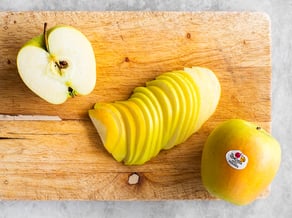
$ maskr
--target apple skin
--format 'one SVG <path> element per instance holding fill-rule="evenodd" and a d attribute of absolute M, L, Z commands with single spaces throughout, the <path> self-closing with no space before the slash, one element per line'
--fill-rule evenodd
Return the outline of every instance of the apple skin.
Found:
<path fill-rule="evenodd" d="M 208 137 L 203 148 L 201 167 L 201 176 L 203 184 L 209 193 L 219 198 L 237 205 L 245 205 L 250 203 L 256 199 L 263 191 L 265 191 L 274 178 L 279 168 L 281 160 L 281 149 L 277 140 L 264 130 L 256 125 L 247 121 L 239 119 L 230 119 L 220 124 L 214 129 Z M 240 150 L 248 159 L 246 166 L 242 169 L 235 169 L 228 164 L 226 156 L 227 152 L 235 150 Z"/>

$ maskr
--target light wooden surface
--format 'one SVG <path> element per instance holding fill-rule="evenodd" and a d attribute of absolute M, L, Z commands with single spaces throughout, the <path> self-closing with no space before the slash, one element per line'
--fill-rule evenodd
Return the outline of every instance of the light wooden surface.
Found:
<path fill-rule="evenodd" d="M 240 118 L 259 123 L 265 129 L 270 130 L 271 97 L 270 22 L 266 15 L 259 13 L 249 13 L 205 12 L 199 13 L 181 12 L 9 12 L 0 12 L 0 114 L 11 115 L 48 115 L 59 116 L 63 121 L 34 121 L 6 120 L 0 121 L 0 199 L 58 199 L 123 200 L 212 199 L 203 187 L 200 178 L 200 162 L 202 147 L 207 136 L 218 123 L 229 118 Z M 154 159 L 142 166 L 128 167 L 116 162 L 105 151 L 93 126 L 87 117 L 87 111 L 96 101 L 110 101 L 127 99 L 134 87 L 141 85 L 163 72 L 196 65 L 207 67 L 213 70 L 219 78 L 222 88 L 222 97 L 215 113 L 200 130 L 184 143 L 168 151 L 163 151 Z M 61 23 L 75 26 L 86 35 L 94 47 L 97 63 L 97 83 L 94 92 L 88 96 L 72 98 L 62 105 L 50 105 L 33 94 L 21 81 L 16 68 L 16 56 L 19 49 L 27 40 L 41 33 L 45 21 L 50 27 Z M 138 184 L 129 184 L 128 179 L 134 172 L 140 176 Z"/>

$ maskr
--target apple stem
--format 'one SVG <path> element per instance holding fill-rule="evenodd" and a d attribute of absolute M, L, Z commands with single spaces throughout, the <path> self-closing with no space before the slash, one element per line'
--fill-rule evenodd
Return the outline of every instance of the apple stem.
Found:
<path fill-rule="evenodd" d="M 48 44 L 47 31 L 47 24 L 45 21 L 44 26 L 44 32 L 43 32 L 45 44 L 45 49 L 49 52 Z"/>
<path fill-rule="evenodd" d="M 60 75 L 62 75 L 62 74 L 61 70 L 64 69 L 66 69 L 68 66 L 68 62 L 63 60 L 59 61 L 55 61 L 56 66 L 58 67 L 60 72 L 59 71 Z M 44 37 L 45 47 L 46 51 L 50 53 L 48 43 L 47 27 L 47 23 L 45 21 L 44 25 L 44 29 L 43 33 Z"/>

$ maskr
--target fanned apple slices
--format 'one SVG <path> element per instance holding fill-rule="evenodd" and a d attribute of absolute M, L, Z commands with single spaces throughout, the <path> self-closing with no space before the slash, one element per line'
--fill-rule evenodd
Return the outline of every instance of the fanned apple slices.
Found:
<path fill-rule="evenodd" d="M 169 149 L 176 145 L 184 142 L 203 125 L 214 112 L 220 99 L 221 90 L 219 81 L 213 72 L 207 68 L 197 67 L 193 67 L 182 70 L 164 73 L 160 75 L 154 80 L 147 82 L 145 87 L 136 87 L 128 100 L 109 103 L 96 103 L 94 109 L 89 110 L 89 115 L 107 151 L 118 161 L 123 162 L 127 165 L 141 165 L 157 155 L 163 149 Z"/>

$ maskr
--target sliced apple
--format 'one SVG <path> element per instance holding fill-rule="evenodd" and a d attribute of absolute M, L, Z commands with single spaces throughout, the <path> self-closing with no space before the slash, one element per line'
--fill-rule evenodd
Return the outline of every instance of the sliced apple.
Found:
<path fill-rule="evenodd" d="M 183 97 L 186 99 L 181 99 L 181 102 L 185 104 L 187 114 L 183 123 L 180 135 L 177 142 L 179 144 L 183 142 L 192 134 L 191 132 L 191 128 L 194 123 L 196 120 L 196 104 L 194 104 L 195 100 L 195 95 L 189 85 L 189 81 L 184 78 L 179 72 L 176 71 L 172 72 L 164 73 L 163 76 L 172 78 L 172 80 L 175 80 L 180 87 L 183 92 Z"/>
<path fill-rule="evenodd" d="M 190 74 L 190 73 L 183 71 L 175 71 L 184 77 L 185 81 L 188 81 L 189 86 L 190 84 L 191 91 L 193 95 L 194 101 L 193 107 L 195 108 L 195 119 L 193 123 L 191 124 L 190 133 L 191 134 L 195 133 L 197 128 L 197 123 L 199 119 L 200 114 L 200 110 L 201 100 L 199 93 L 199 89 L 193 78 Z"/>
<path fill-rule="evenodd" d="M 163 129 L 164 129 L 163 133 L 163 137 L 161 147 L 162 150 L 166 145 L 169 140 L 173 123 L 172 121 L 173 119 L 173 111 L 171 103 L 168 97 L 162 89 L 156 86 L 147 86 L 147 90 L 148 88 L 156 97 L 160 105 L 162 111 L 163 119 Z"/>
<path fill-rule="evenodd" d="M 136 155 L 143 151 L 146 139 L 148 141 L 147 137 L 149 137 L 145 134 L 146 132 L 146 127 L 145 123 L 146 123 L 144 115 L 142 109 L 133 101 L 122 101 L 118 103 L 120 103 L 125 105 L 128 109 L 132 115 L 134 119 L 136 130 L 136 134 L 135 141 L 133 149 L 130 146 L 131 151 L 128 157 L 129 158 L 125 158 L 126 164 L 135 164 L 139 163 L 139 156 L 141 155 Z"/>
<path fill-rule="evenodd" d="M 170 132 L 170 138 L 167 143 L 163 148 L 164 149 L 169 149 L 175 145 L 175 138 L 177 137 L 172 135 L 177 134 L 177 128 L 178 124 L 180 121 L 180 103 L 178 95 L 174 87 L 169 81 L 163 80 L 153 80 L 151 81 L 146 83 L 147 88 L 148 87 L 151 86 L 155 86 L 160 88 L 164 91 L 166 95 L 169 99 L 171 103 L 173 111 L 172 124 L 172 128 Z"/>
<path fill-rule="evenodd" d="M 121 115 L 125 126 L 126 134 L 126 144 L 127 150 L 126 155 L 124 159 L 124 163 L 127 165 L 131 164 L 131 162 L 135 153 L 136 132 L 136 126 L 135 119 L 132 115 L 127 106 L 120 102 L 116 102 L 112 105 L 119 111 Z"/>
<path fill-rule="evenodd" d="M 117 118 L 105 119 L 109 122 L 113 122 L 113 124 L 107 124 L 109 129 L 112 128 L 112 135 L 117 138 L 122 137 L 117 134 L 118 128 L 118 122 L 123 122 L 125 131 L 124 137 L 126 141 L 123 146 L 127 150 L 119 153 L 125 154 L 123 160 L 126 165 L 139 165 L 144 163 L 154 157 L 163 149 L 169 149 L 178 144 L 183 142 L 201 127 L 206 120 L 212 115 L 216 108 L 219 100 L 221 91 L 219 81 L 213 72 L 203 68 L 195 67 L 193 68 L 186 68 L 182 71 L 176 71 L 165 73 L 157 77 L 156 79 L 146 83 L 146 87 L 137 87 L 127 101 L 117 102 L 112 104 L 120 114 L 120 119 L 114 112 L 113 115 Z M 119 143 L 112 139 L 113 147 L 108 146 L 111 151 L 118 151 L 114 146 Z M 104 123 L 103 118 L 100 117 L 100 122 Z M 112 152 L 114 157 L 118 155 Z"/>
<path fill-rule="evenodd" d="M 47 101 L 53 104 L 60 104 L 65 102 L 69 97 L 73 97 L 77 95 L 87 95 L 94 89 L 96 80 L 96 65 L 94 52 L 90 42 L 81 32 L 74 28 L 69 26 L 57 26 L 47 31 L 44 29 L 44 34 L 40 35 L 29 41 L 19 50 L 17 57 L 17 66 L 19 74 L 24 83 L 37 95 Z"/>
<path fill-rule="evenodd" d="M 126 152 L 126 139 L 124 123 L 122 119 L 121 114 L 113 107 L 109 104 L 105 103 L 99 103 L 95 105 L 95 109 L 89 110 L 89 116 L 94 125 L 98 132 L 102 142 L 107 151 L 112 154 L 117 161 L 121 161 L 125 158 Z"/>
<path fill-rule="evenodd" d="M 143 93 L 139 92 L 136 92 L 132 94 L 131 98 L 138 98 L 145 102 L 145 103 L 149 109 L 151 117 L 145 117 L 153 120 L 153 137 L 151 145 L 148 149 L 149 149 L 150 159 L 155 156 L 156 156 L 160 149 L 159 149 L 161 141 L 162 141 L 162 133 L 163 135 L 162 123 L 159 118 L 159 116 L 154 104 L 148 96 Z"/>
<path fill-rule="evenodd" d="M 156 143 L 162 146 L 158 147 L 160 146 L 157 146 L 157 150 L 159 150 L 153 153 L 159 153 L 160 149 L 165 145 L 167 141 L 164 137 L 163 134 L 165 131 L 165 126 L 163 112 L 160 104 L 158 100 L 154 94 L 146 87 L 138 87 L 134 89 L 134 93 L 138 93 L 140 92 L 147 96 L 150 99 L 154 106 L 158 117 L 160 128 L 161 133 L 158 138 Z"/>
<path fill-rule="evenodd" d="M 193 80 L 198 88 L 198 92 L 200 97 L 200 103 L 201 101 L 199 112 L 199 116 L 196 127 L 194 128 L 194 132 L 196 132 L 203 124 L 214 112 L 216 108 L 220 98 L 221 93 L 221 89 L 220 84 L 217 78 L 214 73 L 210 70 L 206 68 L 198 67 L 194 67 L 192 68 L 184 68 L 184 71 L 188 73 L 192 76 Z"/>
<path fill-rule="evenodd" d="M 143 148 L 139 151 L 135 153 L 134 160 L 136 165 L 144 164 L 147 161 L 151 159 L 151 152 L 152 144 L 155 140 L 156 137 L 157 139 L 157 130 L 156 125 L 153 121 L 149 106 L 141 99 L 133 96 L 128 100 L 134 102 L 141 110 L 143 114 L 145 122 L 144 124 L 142 123 L 139 125 L 145 125 L 145 136 L 147 137 L 144 143 L 144 144 Z"/>
<path fill-rule="evenodd" d="M 179 97 L 180 105 L 180 109 L 181 113 L 180 118 L 181 116 L 181 121 L 178 126 L 177 129 L 177 133 L 176 137 L 175 144 L 179 144 L 184 141 L 185 136 L 189 127 L 191 119 L 191 117 L 193 114 L 193 109 L 190 105 L 191 102 L 192 104 L 191 94 L 187 88 L 185 82 L 181 82 L 179 76 L 177 76 L 174 72 L 172 73 L 165 73 L 160 76 L 157 77 L 157 79 L 160 79 L 169 81 L 175 88 Z"/>
<path fill-rule="evenodd" d="M 185 128 L 186 126 L 185 125 L 187 121 L 187 116 L 186 98 L 184 94 L 184 92 L 176 80 L 163 74 L 156 78 L 157 80 L 166 81 L 170 82 L 173 86 L 178 96 L 179 101 L 180 113 L 180 121 L 178 124 L 175 132 L 170 139 L 170 141 L 173 141 L 173 145 L 176 145 L 180 143 L 182 139 L 182 135 L 184 134 Z"/>

